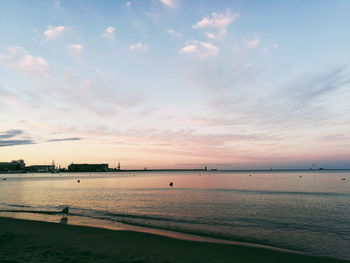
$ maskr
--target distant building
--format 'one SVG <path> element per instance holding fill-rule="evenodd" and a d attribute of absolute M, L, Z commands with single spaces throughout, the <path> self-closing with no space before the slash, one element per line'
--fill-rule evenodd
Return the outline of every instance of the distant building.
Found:
<path fill-rule="evenodd" d="M 104 172 L 109 170 L 108 164 L 86 164 L 88 163 L 82 164 L 73 164 L 73 163 L 68 166 L 68 171 L 71 172 Z"/>
<path fill-rule="evenodd" d="M 24 171 L 25 169 L 25 165 L 24 160 L 14 160 L 10 162 L 0 162 L 0 171 L 6 172 L 17 171 Z"/>
<path fill-rule="evenodd" d="M 49 173 L 54 172 L 55 168 L 55 166 L 53 165 L 31 165 L 26 168 L 27 172 L 38 173 Z"/>

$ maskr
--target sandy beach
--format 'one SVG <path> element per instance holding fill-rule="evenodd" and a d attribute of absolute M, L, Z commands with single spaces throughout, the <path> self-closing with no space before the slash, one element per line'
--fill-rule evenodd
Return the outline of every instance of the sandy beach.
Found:
<path fill-rule="evenodd" d="M 307 256 L 267 249 L 235 245 L 188 241 L 145 233 L 129 231 L 118 231 L 82 226 L 75 226 L 62 224 L 0 217 L 0 262 L 82 262 L 319 262 L 348 262 L 340 260 Z"/>

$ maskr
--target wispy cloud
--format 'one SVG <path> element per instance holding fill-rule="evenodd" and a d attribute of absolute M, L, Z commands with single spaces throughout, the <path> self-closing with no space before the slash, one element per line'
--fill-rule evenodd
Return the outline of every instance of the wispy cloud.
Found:
<path fill-rule="evenodd" d="M 83 45 L 79 44 L 71 44 L 67 46 L 68 51 L 73 57 L 78 58 L 81 56 L 83 49 Z"/>
<path fill-rule="evenodd" d="M 319 97 L 335 91 L 340 88 L 350 83 L 350 78 L 347 74 L 347 68 L 343 66 L 338 67 L 328 71 L 316 74 L 310 74 L 299 76 L 289 84 L 286 91 L 289 96 L 294 102 L 298 104 L 299 108 L 301 104 L 304 105 L 313 102 L 313 100 Z"/>
<path fill-rule="evenodd" d="M 173 36 L 177 37 L 178 38 L 182 37 L 181 36 L 181 34 L 174 29 L 167 29 L 166 32 Z"/>
<path fill-rule="evenodd" d="M 76 137 L 72 137 L 70 138 L 62 138 L 50 139 L 46 141 L 49 142 L 57 142 L 72 141 L 78 141 L 84 139 L 82 138 Z"/>
<path fill-rule="evenodd" d="M 230 11 L 225 12 L 227 13 L 219 13 L 213 12 L 210 17 L 204 17 L 194 25 L 192 26 L 194 29 L 207 28 L 226 29 L 232 22 L 238 18 L 239 18 L 240 14 L 238 13 L 233 13 Z"/>
<path fill-rule="evenodd" d="M 53 40 L 58 38 L 62 36 L 64 32 L 68 30 L 68 27 L 64 26 L 48 26 L 47 30 L 43 33 L 45 37 L 49 40 Z"/>
<path fill-rule="evenodd" d="M 177 6 L 176 2 L 174 1 L 176 0 L 159 0 L 161 3 L 167 7 L 172 8 L 176 8 Z"/>
<path fill-rule="evenodd" d="M 147 51 L 148 49 L 148 45 L 144 44 L 140 42 L 137 43 L 129 45 L 129 50 L 136 51 Z"/>
<path fill-rule="evenodd" d="M 21 145 L 33 144 L 35 143 L 31 140 L 0 140 L 0 147 L 16 146 Z"/>
<path fill-rule="evenodd" d="M 200 46 L 202 47 L 204 51 L 201 54 L 202 57 L 209 57 L 214 56 L 219 52 L 219 48 L 216 46 L 210 43 L 206 42 L 200 42 Z"/>
<path fill-rule="evenodd" d="M 39 56 L 35 56 L 31 54 L 21 47 L 12 47 L 8 48 L 6 53 L 0 54 L 0 61 L 11 67 L 23 72 L 36 75 L 45 76 L 49 76 L 49 65 L 47 61 L 43 58 Z"/>
<path fill-rule="evenodd" d="M 115 35 L 114 31 L 115 33 L 116 28 L 112 26 L 108 26 L 105 30 L 103 34 L 101 35 L 104 37 L 111 38 Z"/>
<path fill-rule="evenodd" d="M 77 74 L 71 71 L 67 71 L 63 73 L 59 73 L 52 69 L 49 75 L 46 68 L 41 69 L 24 67 L 20 62 L 24 56 L 30 54 L 21 48 L 15 47 L 0 55 L 0 64 L 4 64 L 10 68 L 18 70 L 22 72 L 30 73 L 38 77 L 34 79 L 35 85 L 29 89 L 20 89 L 6 88 L 0 85 L 0 113 L 14 111 L 19 107 L 26 108 L 26 112 L 31 112 L 31 118 L 35 119 L 39 115 L 50 113 L 54 115 L 59 115 L 69 119 L 66 113 L 69 109 L 75 109 L 83 115 L 87 112 L 100 116 L 115 116 L 121 111 L 132 111 L 146 100 L 146 95 L 141 92 L 133 90 L 128 90 L 115 73 L 100 70 L 98 75 L 93 74 L 88 77 L 81 77 Z M 80 45 L 73 46 L 71 51 L 74 56 L 79 54 L 81 49 Z M 42 77 L 45 72 L 45 78 Z M 139 111 L 143 111 L 140 107 Z"/>
<path fill-rule="evenodd" d="M 56 138 L 50 139 L 45 139 L 40 137 L 40 136 L 35 139 L 35 140 L 28 138 L 29 137 L 27 133 L 22 130 L 18 129 L 13 129 L 15 130 L 9 130 L 2 132 L 0 132 L 0 147 L 14 146 L 19 145 L 34 144 L 38 144 L 46 142 L 59 142 L 76 141 L 83 140 L 83 138 L 79 137 Z"/>
<path fill-rule="evenodd" d="M 272 149 L 275 147 L 271 141 L 278 138 L 280 141 L 284 138 L 270 134 L 248 133 L 224 133 L 220 132 L 216 133 L 204 133 L 199 131 L 182 129 L 174 130 L 170 129 L 164 130 L 151 129 L 137 130 L 136 129 L 124 131 L 114 131 L 112 134 L 118 139 L 113 142 L 123 145 L 123 147 L 138 145 L 138 149 L 140 149 L 144 152 L 154 155 L 170 156 L 179 157 L 185 160 L 192 156 L 196 156 L 196 160 L 209 160 L 219 162 L 224 162 L 230 160 L 250 162 L 253 161 L 258 161 L 262 158 L 269 159 L 265 152 L 251 154 L 253 145 L 268 145 Z M 251 144 L 248 148 L 246 144 L 248 142 Z M 104 137 L 111 136 L 110 135 L 103 135 Z"/>
<path fill-rule="evenodd" d="M 99 70 L 98 76 L 92 77 L 82 77 L 72 72 L 59 76 L 52 80 L 48 83 L 44 83 L 43 90 L 40 92 L 49 93 L 53 100 L 59 103 L 63 108 L 70 109 L 74 108 L 81 112 L 88 112 L 93 113 L 101 117 L 114 116 L 122 109 L 126 109 L 131 110 L 139 105 L 145 98 L 145 94 L 141 95 L 141 92 L 127 90 L 122 84 L 121 80 L 119 79 L 113 74 Z M 55 109 L 51 105 L 51 110 Z"/>
<path fill-rule="evenodd" d="M 260 38 L 257 36 L 254 37 L 256 38 L 246 41 L 246 47 L 252 49 L 257 47 L 260 43 Z"/>
<path fill-rule="evenodd" d="M 16 129 L 14 130 L 9 130 L 4 132 L 0 132 L 0 147 L 14 146 L 19 145 L 31 144 L 35 143 L 31 140 L 29 139 L 17 139 L 13 138 L 23 134 L 23 131 L 21 130 Z"/>
<path fill-rule="evenodd" d="M 125 2 L 124 5 L 125 7 L 130 8 L 132 4 L 132 2 L 128 1 L 129 2 Z"/>
<path fill-rule="evenodd" d="M 197 50 L 197 45 L 189 44 L 191 45 L 187 45 L 180 49 L 179 52 L 180 53 L 186 53 L 190 54 L 196 52 Z"/>
<path fill-rule="evenodd" d="M 222 32 L 218 33 L 208 32 L 206 32 L 204 33 L 207 38 L 215 40 L 222 38 L 223 35 Z"/>
<path fill-rule="evenodd" d="M 205 34 L 208 38 L 213 39 L 219 39 L 225 36 L 225 35 L 227 31 L 227 27 L 233 22 L 240 17 L 240 13 L 233 13 L 232 11 L 228 10 L 226 12 L 222 13 L 218 13 L 214 12 L 208 17 L 203 17 L 202 19 L 192 26 L 195 29 L 214 29 L 217 31 L 213 32 L 205 32 Z"/>
<path fill-rule="evenodd" d="M 243 123 L 242 120 L 237 119 L 230 117 L 232 118 L 222 117 L 216 117 L 198 116 L 191 116 L 193 117 L 189 117 L 184 120 L 192 125 L 199 126 L 232 126 L 239 125 Z"/>
<path fill-rule="evenodd" d="M 323 72 L 312 73 L 295 76 L 283 84 L 279 83 L 270 86 L 268 91 L 259 93 L 264 85 L 258 82 L 263 76 L 255 75 L 256 80 L 249 82 L 243 79 L 235 79 L 234 73 L 227 75 L 222 74 L 220 78 L 222 82 L 224 78 L 228 78 L 223 83 L 232 83 L 231 89 L 223 89 L 221 94 L 214 99 L 210 99 L 210 105 L 216 114 L 225 114 L 235 118 L 243 119 L 246 123 L 259 129 L 268 129 L 267 127 L 273 128 L 273 130 L 280 132 L 291 127 L 295 129 L 302 128 L 305 133 L 309 128 L 314 129 L 315 125 L 324 126 L 337 122 L 346 121 L 342 116 L 338 116 L 336 109 L 338 106 L 340 111 L 346 108 L 345 101 L 339 100 L 337 93 L 342 92 L 346 97 L 346 87 L 350 85 L 350 79 L 347 74 L 348 70 L 344 67 L 341 67 Z M 242 88 L 243 83 L 247 84 Z M 250 94 L 255 94 L 255 96 L 250 96 Z M 310 136 L 316 132 L 313 131 Z"/>
<path fill-rule="evenodd" d="M 11 138 L 18 135 L 22 134 L 23 132 L 24 131 L 20 130 L 14 129 L 16 130 L 9 130 L 4 132 L 0 132 L 0 139 L 4 139 Z"/>
<path fill-rule="evenodd" d="M 212 57 L 218 54 L 219 50 L 219 47 L 207 42 L 200 42 L 194 41 L 194 43 L 186 45 L 178 51 L 179 53 L 188 54 L 193 54 L 200 58 L 204 59 L 207 58 Z"/>

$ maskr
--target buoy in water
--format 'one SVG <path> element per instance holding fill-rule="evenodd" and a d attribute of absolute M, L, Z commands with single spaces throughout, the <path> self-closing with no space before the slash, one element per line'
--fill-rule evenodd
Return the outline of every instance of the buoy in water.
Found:
<path fill-rule="evenodd" d="M 170 184 L 168 184 L 172 187 L 173 186 L 173 182 L 170 182 Z"/>

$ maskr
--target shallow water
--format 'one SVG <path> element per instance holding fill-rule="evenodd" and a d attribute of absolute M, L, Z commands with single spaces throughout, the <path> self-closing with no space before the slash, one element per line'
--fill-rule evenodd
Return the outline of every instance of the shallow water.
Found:
<path fill-rule="evenodd" d="M 28 218 L 33 218 L 50 221 L 61 216 L 53 213 L 69 205 L 75 223 L 92 224 L 114 229 L 123 228 L 123 224 L 174 231 L 202 236 L 266 245 L 303 252 L 309 254 L 350 259 L 350 171 L 331 172 L 326 171 L 292 172 L 257 172 L 251 173 L 219 172 L 186 172 L 93 173 L 29 174 L 0 174 L 0 215 L 24 215 Z M 170 182 L 174 183 L 173 187 L 168 186 Z"/>

